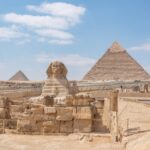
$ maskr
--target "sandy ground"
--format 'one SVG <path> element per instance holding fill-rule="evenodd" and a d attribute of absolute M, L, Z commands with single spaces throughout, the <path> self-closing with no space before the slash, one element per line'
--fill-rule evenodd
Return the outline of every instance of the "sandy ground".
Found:
<path fill-rule="evenodd" d="M 150 132 L 146 132 L 144 133 L 136 134 L 128 137 L 128 138 L 123 139 L 127 141 L 128 141 L 128 142 L 126 146 L 126 150 L 150 150 Z"/>
<path fill-rule="evenodd" d="M 33 135 L 23 135 L 5 134 L 1 134 L 0 137 L 0 150 L 122 150 L 121 146 L 118 142 L 118 144 L 114 144 L 110 143 L 110 139 L 107 137 L 101 138 L 103 137 L 89 137 L 81 135 L 77 135 L 61 136 L 51 136 Z"/>

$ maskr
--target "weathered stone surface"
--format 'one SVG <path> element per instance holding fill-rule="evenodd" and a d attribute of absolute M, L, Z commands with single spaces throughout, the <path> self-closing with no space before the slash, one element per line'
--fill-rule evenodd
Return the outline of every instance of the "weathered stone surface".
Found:
<path fill-rule="evenodd" d="M 30 117 L 30 119 L 32 119 L 36 121 L 37 122 L 42 122 L 44 119 L 45 114 L 44 116 L 44 114 L 40 114 L 40 112 L 38 115 L 38 113 L 36 114 L 32 114 Z"/>
<path fill-rule="evenodd" d="M 6 97 L 4 97 L 0 96 L 0 108 L 9 108 L 9 99 Z"/>
<path fill-rule="evenodd" d="M 60 133 L 72 133 L 73 131 L 73 121 L 60 121 Z"/>
<path fill-rule="evenodd" d="M 62 97 L 58 97 L 54 98 L 54 102 L 55 106 L 66 106 L 66 97 L 64 96 L 60 96 Z"/>
<path fill-rule="evenodd" d="M 44 108 L 42 107 L 37 108 L 39 107 L 35 108 L 31 108 L 31 109 L 32 114 L 43 114 L 44 112 Z"/>
<path fill-rule="evenodd" d="M 92 132 L 92 120 L 86 119 L 82 120 L 84 119 L 80 120 L 82 119 L 75 119 L 74 122 L 74 128 L 73 126 L 74 130 L 73 128 L 74 132 L 81 132 L 88 133 Z"/>
<path fill-rule="evenodd" d="M 10 117 L 10 115 L 8 109 L 2 108 L 0 108 L 0 119 L 9 119 Z"/>
<path fill-rule="evenodd" d="M 39 129 L 38 128 L 35 122 L 32 121 L 31 123 L 31 120 L 25 119 L 21 120 L 18 120 L 17 125 L 17 131 L 20 132 L 29 132 L 27 133 L 35 132 Z"/>
<path fill-rule="evenodd" d="M 43 119 L 45 121 L 52 121 L 56 119 L 56 114 L 44 114 Z"/>
<path fill-rule="evenodd" d="M 73 105 L 76 106 L 89 106 L 92 101 L 93 103 L 93 100 L 89 95 L 85 94 L 76 94 L 73 100 Z"/>
<path fill-rule="evenodd" d="M 54 107 L 44 107 L 44 114 L 56 114 L 56 108 Z"/>
<path fill-rule="evenodd" d="M 12 129 L 17 129 L 17 119 L 7 119 L 9 120 L 5 120 L 5 128 Z"/>
<path fill-rule="evenodd" d="M 10 109 L 10 113 L 11 119 L 18 119 L 20 114 L 24 112 L 24 107 L 21 105 L 11 105 Z"/>
<path fill-rule="evenodd" d="M 102 118 L 103 114 L 103 109 L 99 108 L 101 109 L 97 108 L 95 108 L 94 113 L 94 118 L 98 119 Z"/>
<path fill-rule="evenodd" d="M 93 119 L 93 131 L 95 132 L 99 132 L 104 133 L 109 132 L 108 128 L 107 127 L 103 125 L 102 119 Z"/>
<path fill-rule="evenodd" d="M 49 133 L 59 133 L 59 129 L 60 123 L 59 121 L 45 121 L 47 122 L 43 122 L 43 133 L 46 133 L 44 134 Z"/>
<path fill-rule="evenodd" d="M 57 109 L 57 115 L 56 120 L 67 121 L 71 121 L 73 118 L 73 107 L 59 107 L 55 108 Z"/>
<path fill-rule="evenodd" d="M 11 105 L 10 110 L 10 112 L 23 112 L 24 110 L 23 106 L 21 105 Z"/>
<path fill-rule="evenodd" d="M 85 106 L 87 107 L 77 107 L 77 112 L 78 113 L 74 114 L 75 119 L 90 119 L 88 120 L 92 119 L 93 116 L 92 109 L 90 106 Z"/>
<path fill-rule="evenodd" d="M 43 103 L 43 105 L 50 106 L 52 106 L 54 103 L 54 97 L 52 96 L 44 96 Z"/>
<path fill-rule="evenodd" d="M 72 106 L 73 105 L 73 101 L 74 97 L 71 95 L 67 95 L 65 99 L 65 105 L 68 106 Z"/>
<path fill-rule="evenodd" d="M 96 101 L 93 103 L 94 107 L 101 109 L 105 108 L 104 107 L 104 100 L 98 100 L 100 101 Z"/>

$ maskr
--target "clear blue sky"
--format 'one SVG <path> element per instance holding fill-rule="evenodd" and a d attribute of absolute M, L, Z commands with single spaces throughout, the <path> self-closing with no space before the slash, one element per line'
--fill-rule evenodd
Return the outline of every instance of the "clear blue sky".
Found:
<path fill-rule="evenodd" d="M 54 0 L 6 0 L 0 2 L 0 80 L 6 80 L 8 79 L 19 70 L 21 70 L 32 80 L 44 80 L 46 77 L 45 71 L 49 63 L 54 60 L 60 60 L 64 62 L 68 69 L 68 79 L 81 79 L 83 76 L 111 45 L 114 41 L 118 41 L 149 73 L 150 71 L 150 0 L 125 0 L 123 1 L 117 0 L 62 0 L 58 1 Z"/>

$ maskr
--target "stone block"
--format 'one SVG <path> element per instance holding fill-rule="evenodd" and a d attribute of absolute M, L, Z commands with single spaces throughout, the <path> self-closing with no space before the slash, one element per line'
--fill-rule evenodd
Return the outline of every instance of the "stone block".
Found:
<path fill-rule="evenodd" d="M 43 133 L 46 133 L 44 134 L 49 133 L 59 133 L 59 129 L 60 123 L 59 121 L 47 121 L 43 122 Z"/>
<path fill-rule="evenodd" d="M 73 101 L 73 105 L 76 106 L 89 106 L 92 101 L 93 103 L 93 97 L 92 99 L 89 95 L 85 94 L 76 94 L 76 95 Z"/>
<path fill-rule="evenodd" d="M 66 106 L 66 102 L 65 99 L 66 101 L 66 96 L 60 96 L 62 97 L 58 97 L 54 98 L 54 104 L 57 106 Z"/>
<path fill-rule="evenodd" d="M 4 129 L 2 128 L 0 128 L 0 134 L 3 134 L 4 133 Z"/>
<path fill-rule="evenodd" d="M 19 112 L 10 112 L 10 115 L 11 119 L 18 119 L 20 117 L 21 113 Z"/>
<path fill-rule="evenodd" d="M 42 122 L 44 119 L 44 114 L 33 114 L 30 116 L 30 120 L 31 119 L 34 121 L 38 122 Z"/>
<path fill-rule="evenodd" d="M 76 119 L 92 119 L 92 114 L 77 114 L 73 117 Z"/>
<path fill-rule="evenodd" d="M 81 132 L 85 133 L 89 133 L 92 132 L 92 120 L 86 119 L 83 120 L 79 119 L 75 119 L 74 122 L 73 131 L 76 133 Z"/>
<path fill-rule="evenodd" d="M 12 113 L 16 112 L 20 112 L 20 113 L 24 111 L 23 106 L 21 105 L 11 105 L 10 110 L 10 112 L 14 112 Z"/>
<path fill-rule="evenodd" d="M 73 118 L 73 107 L 59 107 L 55 108 L 57 109 L 57 115 L 56 120 L 63 121 L 71 121 Z"/>
<path fill-rule="evenodd" d="M 8 109 L 2 108 L 0 108 L 0 119 L 9 119 L 10 117 L 10 115 Z"/>
<path fill-rule="evenodd" d="M 102 120 L 103 119 L 93 119 L 93 131 L 96 132 L 107 132 L 109 130 L 106 128 L 107 127 L 103 125 Z"/>
<path fill-rule="evenodd" d="M 74 113 L 75 120 L 76 119 L 90 119 L 88 120 L 92 119 L 93 115 L 92 110 L 92 108 L 88 106 L 84 107 L 77 107 L 76 113 Z"/>
<path fill-rule="evenodd" d="M 89 106 L 89 101 L 86 100 L 88 99 L 74 99 L 73 101 L 73 105 L 76 106 Z"/>
<path fill-rule="evenodd" d="M 49 106 L 53 106 L 54 102 L 54 97 L 52 96 L 50 96 L 46 95 L 48 96 L 44 96 L 43 103 L 44 105 Z"/>
<path fill-rule="evenodd" d="M 94 113 L 94 118 L 97 119 L 101 119 L 103 115 L 103 111 L 105 110 L 99 108 L 95 108 Z"/>
<path fill-rule="evenodd" d="M 33 114 L 43 114 L 44 112 L 44 108 L 42 107 L 36 107 L 38 108 L 34 107 L 36 108 L 31 108 L 32 115 Z"/>
<path fill-rule="evenodd" d="M 12 129 L 16 129 L 17 127 L 17 120 L 16 120 L 8 119 L 10 120 L 5 120 L 5 128 Z"/>
<path fill-rule="evenodd" d="M 36 123 L 31 122 L 30 120 L 22 119 L 23 120 L 18 120 L 17 125 L 17 131 L 20 132 L 26 133 L 27 131 L 27 133 L 34 132 L 38 131 L 38 125 L 37 127 Z"/>
<path fill-rule="evenodd" d="M 67 106 L 72 106 L 73 104 L 73 96 L 69 95 L 67 97 L 66 95 L 65 104 Z"/>
<path fill-rule="evenodd" d="M 104 101 L 102 100 L 98 101 L 96 101 L 93 103 L 94 107 L 101 109 L 105 108 L 104 107 Z"/>
<path fill-rule="evenodd" d="M 56 114 L 44 114 L 43 119 L 45 121 L 49 121 L 56 120 Z"/>
<path fill-rule="evenodd" d="M 73 121 L 60 121 L 60 133 L 72 133 L 73 131 Z"/>
<path fill-rule="evenodd" d="M 54 107 L 44 107 L 44 114 L 56 114 L 56 108 Z"/>
<path fill-rule="evenodd" d="M 0 108 L 9 108 L 9 99 L 6 97 L 1 97 L 0 95 Z"/>

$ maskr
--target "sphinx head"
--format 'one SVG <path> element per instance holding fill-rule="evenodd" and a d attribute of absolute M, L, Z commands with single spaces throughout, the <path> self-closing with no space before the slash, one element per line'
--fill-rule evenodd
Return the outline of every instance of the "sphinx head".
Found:
<path fill-rule="evenodd" d="M 47 71 L 48 78 L 54 77 L 58 78 L 56 77 L 66 77 L 67 71 L 67 70 L 65 66 L 62 62 L 56 61 L 55 61 L 51 63 L 48 68 Z"/>

